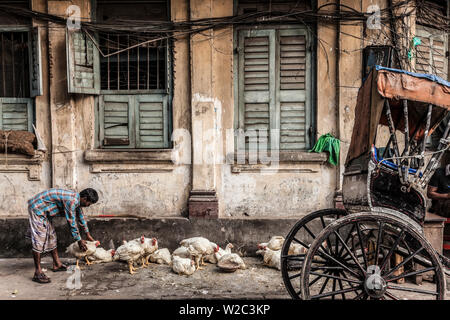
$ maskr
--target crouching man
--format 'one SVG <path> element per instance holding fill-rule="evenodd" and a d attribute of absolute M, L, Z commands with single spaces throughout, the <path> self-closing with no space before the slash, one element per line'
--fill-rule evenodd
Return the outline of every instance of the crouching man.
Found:
<path fill-rule="evenodd" d="M 83 251 L 87 250 L 85 240 L 82 240 L 77 226 L 77 219 L 83 230 L 86 235 L 86 239 L 90 241 L 95 241 L 92 237 L 90 233 L 83 213 L 81 207 L 88 207 L 98 201 L 98 195 L 95 189 L 87 188 L 78 193 L 74 191 L 54 188 L 42 192 L 36 195 L 28 201 L 28 207 L 30 227 L 27 233 L 27 238 L 31 238 L 35 270 L 34 276 L 32 280 L 39 283 L 50 283 L 50 278 L 45 275 L 41 268 L 41 254 L 51 252 L 53 260 L 53 266 L 52 271 L 66 271 L 68 267 L 59 260 L 57 249 L 57 240 L 55 230 L 52 224 L 52 218 L 56 216 L 64 216 L 68 223 L 72 236 Z"/>
<path fill-rule="evenodd" d="M 448 218 L 450 218 L 450 163 L 445 166 L 446 167 L 438 168 L 435 172 L 430 181 L 428 185 L 427 194 L 428 198 L 432 199 L 432 206 L 429 211 L 441 216 Z"/>

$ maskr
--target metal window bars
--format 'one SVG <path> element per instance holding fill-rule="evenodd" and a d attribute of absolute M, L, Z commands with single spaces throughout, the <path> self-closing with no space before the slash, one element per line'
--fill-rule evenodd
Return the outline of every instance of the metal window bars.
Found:
<path fill-rule="evenodd" d="M 107 53 L 106 57 L 101 57 L 100 67 L 101 79 L 101 90 L 126 91 L 134 91 L 163 90 L 167 88 L 166 77 L 167 55 L 166 56 L 167 44 L 167 40 L 160 40 L 135 46 L 145 41 L 146 38 L 138 35 L 106 33 L 99 33 L 99 43 L 101 51 Z M 115 54 L 111 53 L 118 52 Z"/>
<path fill-rule="evenodd" d="M 28 32 L 18 32 L 0 32 L 0 97 L 16 97 L 18 98 L 29 97 L 29 80 L 28 57 Z"/>

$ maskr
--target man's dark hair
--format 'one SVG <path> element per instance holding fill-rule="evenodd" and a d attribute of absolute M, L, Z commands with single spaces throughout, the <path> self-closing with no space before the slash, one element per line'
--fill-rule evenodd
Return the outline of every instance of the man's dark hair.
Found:
<path fill-rule="evenodd" d="M 98 198 L 98 194 L 96 190 L 91 188 L 86 188 L 80 192 L 80 198 L 85 198 L 85 199 L 93 204 L 97 202 L 99 197 Z"/>

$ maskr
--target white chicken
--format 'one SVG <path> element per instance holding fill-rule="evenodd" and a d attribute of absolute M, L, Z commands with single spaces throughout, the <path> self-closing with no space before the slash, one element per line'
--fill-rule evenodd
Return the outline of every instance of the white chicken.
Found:
<path fill-rule="evenodd" d="M 214 253 L 214 249 L 218 246 L 207 239 L 203 237 L 194 237 L 192 238 L 185 239 L 180 242 L 180 245 L 187 247 L 191 257 L 195 260 L 196 269 L 204 269 L 199 266 L 201 265 L 205 265 L 203 261 L 205 255 L 206 256 Z"/>
<path fill-rule="evenodd" d="M 238 254 L 234 253 L 226 253 L 226 254 L 220 257 L 218 261 L 217 266 L 221 267 L 222 268 L 226 268 L 235 269 L 233 268 L 240 269 L 246 269 L 246 266 L 243 260 Z"/>
<path fill-rule="evenodd" d="M 162 248 L 164 249 L 159 249 L 152 253 L 149 257 L 150 261 L 155 263 L 162 264 L 171 264 L 172 258 L 170 253 L 168 249 L 166 248 Z"/>
<path fill-rule="evenodd" d="M 190 254 L 187 247 L 181 246 L 172 252 L 172 256 L 178 256 L 182 258 L 190 258 Z"/>
<path fill-rule="evenodd" d="M 206 256 L 204 260 L 214 264 L 217 264 L 220 258 L 226 254 L 231 253 L 231 249 L 235 246 L 232 245 L 234 244 L 228 243 L 225 248 L 225 249 L 220 248 L 217 244 L 216 248 L 214 249 L 214 253 L 215 254 Z"/>
<path fill-rule="evenodd" d="M 296 255 L 305 254 L 307 251 L 307 249 L 303 246 L 297 243 L 291 243 L 289 247 L 288 254 L 289 255 Z"/>
<path fill-rule="evenodd" d="M 281 250 L 275 250 L 277 251 L 272 250 L 266 246 L 264 246 L 264 259 L 263 257 L 264 264 L 270 267 L 275 268 L 279 270 L 281 270 Z"/>
<path fill-rule="evenodd" d="M 259 244 L 258 247 L 263 247 L 265 246 L 272 250 L 276 251 L 281 249 L 285 240 L 284 237 L 280 236 L 272 236 L 269 242 Z"/>
<path fill-rule="evenodd" d="M 150 255 L 158 249 L 158 242 L 156 238 L 145 238 L 143 234 L 140 238 L 135 239 L 131 240 L 139 244 L 143 247 L 144 251 L 144 252 L 141 257 L 141 263 L 143 264 L 140 266 L 146 268 L 149 264 L 149 259 Z"/>
<path fill-rule="evenodd" d="M 178 256 L 173 256 L 172 263 L 172 271 L 180 275 L 191 275 L 195 272 L 196 268 L 194 261 L 188 258 L 182 258 Z"/>
<path fill-rule="evenodd" d="M 129 269 L 130 274 L 134 274 L 137 269 L 134 268 L 133 263 L 141 259 L 144 254 L 144 239 L 141 238 L 141 240 L 137 242 L 138 241 L 124 241 L 124 244 L 118 247 L 113 258 L 114 261 L 120 260 L 128 263 Z"/>
<path fill-rule="evenodd" d="M 86 241 L 86 245 L 87 249 L 86 251 L 82 251 L 79 246 L 77 241 L 67 247 L 65 252 L 72 255 L 76 258 L 76 268 L 80 269 L 79 264 L 79 260 L 84 258 L 86 262 L 87 266 L 91 264 L 87 258 L 89 256 L 93 254 L 96 250 L 100 243 L 99 241 Z"/>
<path fill-rule="evenodd" d="M 113 261 L 113 257 L 115 253 L 114 249 L 107 250 L 103 249 L 105 248 L 97 247 L 95 251 L 92 255 L 88 256 L 87 257 L 91 264 L 105 263 Z"/>

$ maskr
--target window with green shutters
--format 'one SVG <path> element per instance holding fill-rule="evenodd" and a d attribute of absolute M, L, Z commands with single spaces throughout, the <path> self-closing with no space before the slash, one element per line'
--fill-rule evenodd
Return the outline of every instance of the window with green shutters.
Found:
<path fill-rule="evenodd" d="M 40 32 L 38 27 L 33 28 L 28 26 L 4 26 L 0 28 L 0 130 L 14 130 L 33 131 L 32 125 L 33 121 L 33 98 L 42 94 L 42 79 L 40 41 Z"/>
<path fill-rule="evenodd" d="M 68 85 L 70 93 L 97 94 L 98 147 L 115 149 L 120 148 L 168 148 L 170 144 L 169 136 L 170 120 L 171 71 L 168 41 L 159 41 L 155 47 L 151 47 L 147 44 L 138 45 L 134 48 L 116 53 L 122 45 L 133 45 L 133 37 L 102 34 L 97 35 L 103 55 L 98 51 L 95 38 L 81 31 L 67 31 L 68 64 Z"/>
<path fill-rule="evenodd" d="M 0 130 L 13 130 L 32 131 L 32 114 L 32 99 L 28 98 L 0 98 Z"/>
<path fill-rule="evenodd" d="M 168 95 L 154 94 L 152 95 L 101 95 L 99 98 L 99 112 L 100 128 L 99 132 L 100 142 L 103 147 L 116 148 L 167 148 L 169 144 L 168 119 Z"/>
<path fill-rule="evenodd" d="M 447 80 L 448 76 L 448 36 L 444 31 L 420 25 L 416 25 L 416 36 L 422 41 L 416 48 L 416 63 L 415 68 L 417 72 L 424 73 L 434 74 L 446 80 Z"/>
<path fill-rule="evenodd" d="M 256 130 L 256 134 L 261 138 L 259 148 L 265 148 L 264 139 L 266 133 L 268 147 L 281 150 L 305 150 L 311 147 L 310 135 L 312 107 L 311 94 L 311 70 L 310 37 L 306 29 L 299 27 L 294 28 L 260 29 L 237 29 L 237 36 L 237 103 L 238 111 L 237 128 L 246 131 L 246 149 L 253 149 L 255 140 L 254 134 L 247 134 L 252 130 Z M 274 140 L 278 145 L 270 145 L 271 141 L 270 136 L 271 132 L 280 136 Z"/>

